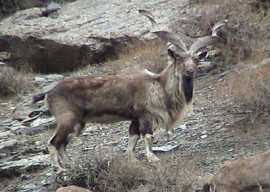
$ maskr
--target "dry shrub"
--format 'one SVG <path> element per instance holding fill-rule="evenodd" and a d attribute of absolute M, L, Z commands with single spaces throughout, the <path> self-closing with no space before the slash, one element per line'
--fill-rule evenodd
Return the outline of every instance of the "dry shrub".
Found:
<path fill-rule="evenodd" d="M 237 110 L 239 111 L 243 110 L 243 113 L 248 114 L 248 119 L 247 123 L 253 124 L 261 115 L 265 116 L 269 116 L 270 112 L 270 88 L 269 84 L 270 80 L 270 63 L 263 65 L 257 65 L 257 67 L 252 67 L 245 65 L 235 67 L 234 71 L 227 75 L 224 82 L 222 82 L 218 85 L 216 90 L 216 94 L 220 96 L 224 99 L 228 98 L 234 102 L 235 106 L 239 106 Z"/>
<path fill-rule="evenodd" d="M 79 166 L 72 170 L 70 172 L 71 177 L 69 181 L 62 182 L 61 185 L 75 185 L 87 188 L 97 192 L 122 192 L 131 191 L 135 192 L 147 191 L 166 192 L 170 191 L 185 192 L 193 191 L 193 182 L 195 181 L 196 169 L 190 160 L 177 159 L 175 155 L 170 154 L 170 159 L 166 160 L 164 159 L 158 164 L 145 163 L 142 161 L 134 163 L 130 163 L 123 157 L 119 157 L 96 159 L 95 163 L 84 162 L 83 166 Z"/>
<path fill-rule="evenodd" d="M 0 71 L 0 97 L 4 97 L 21 93 L 23 93 L 26 89 L 28 85 L 27 84 L 27 80 L 23 75 L 23 74 L 18 72 L 11 68 L 6 67 L 2 67 Z"/>
<path fill-rule="evenodd" d="M 152 173 L 148 175 L 150 177 L 149 182 L 152 186 L 155 186 L 152 191 L 168 192 L 166 191 L 179 192 L 193 192 L 197 181 L 196 175 L 199 175 L 199 170 L 197 166 L 193 163 L 197 160 L 186 158 L 180 157 L 176 154 L 166 154 L 165 158 L 162 159 L 160 163 L 155 167 L 154 168 Z M 147 172 L 149 173 L 149 169 Z"/>
<path fill-rule="evenodd" d="M 107 62 L 108 65 L 111 69 L 112 73 L 117 73 L 120 71 L 131 71 L 137 69 L 143 69 L 145 68 L 151 71 L 155 72 L 159 72 L 166 67 L 166 59 L 165 55 L 167 55 L 166 50 L 166 43 L 159 40 L 152 40 L 148 42 L 138 42 L 140 41 L 130 43 L 123 49 L 121 49 L 121 51 L 117 53 L 117 60 L 112 60 Z"/>
<path fill-rule="evenodd" d="M 225 77 L 223 82 L 220 82 L 216 90 L 216 97 L 220 96 L 222 100 L 227 99 L 233 101 L 235 107 L 232 110 L 247 114 L 243 124 L 253 124 L 262 117 L 270 114 L 270 86 L 269 88 L 270 76 L 269 74 L 270 64 L 263 65 L 259 65 L 255 68 L 253 65 L 259 63 L 270 51 L 270 1 L 260 0 L 239 1 L 233 0 L 228 1 L 218 0 L 209 0 L 201 1 L 199 0 L 192 4 L 193 10 L 197 16 L 191 16 L 192 20 L 191 26 L 195 27 L 199 29 L 196 34 L 191 34 L 191 36 L 211 34 L 210 29 L 214 23 L 227 19 L 228 21 L 227 27 L 221 30 L 220 36 L 225 40 L 221 48 L 223 53 L 222 57 L 215 61 L 217 66 L 223 68 L 231 67 L 231 64 L 237 64 L 242 63 L 241 65 L 233 67 L 234 70 Z M 252 63 L 249 65 L 246 63 Z"/>
<path fill-rule="evenodd" d="M 241 61 L 255 57 L 259 55 L 262 56 L 266 54 L 266 52 L 270 50 L 270 31 L 269 33 L 270 25 L 270 1 L 266 2 L 260 1 L 243 1 L 233 0 L 229 1 L 219 0 L 208 0 L 204 1 L 198 1 L 192 4 L 193 8 L 190 17 L 189 27 L 195 28 L 198 30 L 191 30 L 185 29 L 185 33 L 190 36 L 199 36 L 212 34 L 210 30 L 214 23 L 228 19 L 228 24 L 226 28 L 222 30 L 221 37 L 224 37 L 225 41 L 222 47 L 223 56 L 224 60 L 223 63 L 228 64 L 235 64 Z M 180 22 L 179 28 L 184 25 Z"/>

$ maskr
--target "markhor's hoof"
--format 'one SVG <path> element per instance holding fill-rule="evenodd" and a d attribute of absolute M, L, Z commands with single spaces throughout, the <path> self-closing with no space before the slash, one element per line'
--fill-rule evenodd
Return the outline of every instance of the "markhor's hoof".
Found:
<path fill-rule="evenodd" d="M 53 171 L 57 173 L 55 174 L 60 174 L 69 170 L 61 167 L 55 167 L 54 166 Z"/>

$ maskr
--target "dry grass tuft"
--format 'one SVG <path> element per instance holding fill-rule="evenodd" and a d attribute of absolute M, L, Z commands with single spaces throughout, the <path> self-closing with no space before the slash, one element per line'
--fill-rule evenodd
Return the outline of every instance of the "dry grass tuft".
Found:
<path fill-rule="evenodd" d="M 63 185 L 75 185 L 91 189 L 96 192 L 110 192 L 114 191 L 121 192 L 131 191 L 135 192 L 148 191 L 166 192 L 171 191 L 186 192 L 193 191 L 193 184 L 196 179 L 194 179 L 197 171 L 194 164 L 189 160 L 178 159 L 175 155 L 171 154 L 170 159 L 164 160 L 158 164 L 153 164 L 141 162 L 131 163 L 127 161 L 124 157 L 119 157 L 96 159 L 95 163 L 84 162 L 84 165 L 76 168 L 70 172 L 71 177 L 69 181 L 61 183 Z"/>
<path fill-rule="evenodd" d="M 202 1 L 195 1 L 190 5 L 194 8 L 190 17 L 190 21 L 187 27 L 193 30 L 184 29 L 186 34 L 190 36 L 199 36 L 209 34 L 211 34 L 211 28 L 214 23 L 227 19 L 228 23 L 227 28 L 219 35 L 223 36 L 226 41 L 222 47 L 223 56 L 221 57 L 224 59 L 223 63 L 227 64 L 236 64 L 244 60 L 260 56 L 264 57 L 267 52 L 270 51 L 270 35 L 269 31 L 270 27 L 270 22 L 269 18 L 270 14 L 270 1 L 242 1 L 240 2 L 235 0 L 231 1 L 217 0 L 210 0 Z M 178 26 L 181 27 L 182 23 Z M 195 27 L 198 30 L 194 30 Z"/>
<path fill-rule="evenodd" d="M 245 65 L 235 67 L 234 71 L 229 74 L 224 78 L 225 82 L 220 82 L 216 90 L 216 94 L 223 99 L 231 98 L 235 104 L 235 106 L 240 106 L 237 111 L 241 110 L 248 115 L 246 123 L 252 124 L 256 122 L 261 116 L 269 116 L 270 112 L 270 88 L 269 84 L 270 80 L 270 63 L 263 65 L 259 65 L 255 68 L 250 66 Z"/>
<path fill-rule="evenodd" d="M 147 69 L 154 72 L 159 72 L 166 67 L 167 63 L 166 62 L 166 43 L 160 42 L 159 40 L 155 40 L 146 43 L 140 42 L 136 42 L 130 43 L 124 50 L 123 48 L 121 52 L 119 52 L 117 56 L 118 60 L 112 60 L 107 62 L 107 65 L 111 68 L 111 72 L 115 74 L 119 72 L 130 71 L 138 69 Z"/>
<path fill-rule="evenodd" d="M 254 123 L 262 117 L 270 114 L 270 89 L 269 85 L 270 79 L 270 64 L 262 65 L 258 65 L 270 52 L 270 22 L 269 18 L 270 14 L 270 1 L 261 0 L 239 1 L 234 0 L 230 1 L 216 0 L 195 0 L 189 5 L 192 7 L 191 22 L 190 26 L 199 30 L 187 30 L 190 28 L 184 28 L 185 34 L 192 36 L 202 36 L 211 33 L 210 29 L 214 23 L 227 19 L 228 21 L 227 27 L 222 30 L 220 35 L 224 40 L 223 45 L 219 45 L 223 54 L 221 58 L 217 58 L 216 63 L 216 67 L 220 69 L 219 71 L 230 68 L 232 64 L 239 64 L 232 69 L 222 81 L 218 83 L 217 89 L 215 91 L 216 97 L 220 97 L 222 100 L 227 99 L 233 101 L 235 108 L 229 110 L 234 110 L 241 111 L 247 115 L 245 119 L 245 125 Z M 195 12 L 197 16 L 192 16 Z"/>
<path fill-rule="evenodd" d="M 26 91 L 26 89 L 28 86 L 27 80 L 22 73 L 18 72 L 11 68 L 6 67 L 2 67 L 0 73 L 0 97 L 5 97 L 14 95 L 22 93 Z"/>

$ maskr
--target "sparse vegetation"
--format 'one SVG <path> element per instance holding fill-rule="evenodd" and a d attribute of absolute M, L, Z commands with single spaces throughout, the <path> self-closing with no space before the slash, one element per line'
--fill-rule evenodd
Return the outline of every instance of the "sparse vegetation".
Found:
<path fill-rule="evenodd" d="M 125 48 L 125 49 L 122 48 L 120 52 L 117 53 L 117 60 L 111 60 L 107 62 L 108 66 L 112 69 L 112 73 L 117 73 L 120 71 L 128 71 L 140 68 L 140 69 L 144 68 L 154 72 L 159 72 L 163 70 L 166 66 L 167 65 L 166 61 L 167 55 L 165 43 L 160 43 L 160 40 L 155 40 L 157 41 L 152 41 L 144 43 L 138 41 L 133 43 L 128 44 Z"/>
<path fill-rule="evenodd" d="M 225 40 L 224 44 L 220 47 L 222 51 L 222 56 L 223 60 L 218 60 L 216 64 L 219 71 L 223 71 L 229 68 L 233 64 L 237 64 L 242 63 L 240 67 L 235 67 L 235 72 L 229 73 L 224 82 L 216 91 L 217 94 L 223 98 L 225 96 L 236 102 L 238 107 L 248 112 L 250 121 L 244 121 L 250 123 L 254 122 L 259 116 L 266 113 L 269 114 L 270 104 L 270 91 L 269 87 L 270 77 L 269 64 L 255 68 L 250 67 L 253 65 L 257 65 L 266 57 L 270 50 L 270 35 L 269 31 L 270 27 L 270 1 L 257 0 L 245 1 L 233 1 L 211 0 L 205 1 L 195 1 L 191 4 L 199 16 L 194 17 L 194 21 L 192 24 L 199 28 L 199 31 L 207 31 L 209 34 L 210 25 L 218 21 L 228 19 L 228 26 L 221 36 L 223 36 Z"/>
<path fill-rule="evenodd" d="M 248 66 L 241 66 L 235 67 L 234 71 L 229 74 L 225 77 L 225 81 L 220 83 L 216 91 L 216 95 L 224 99 L 229 99 L 233 101 L 238 107 L 238 111 L 242 111 L 247 114 L 247 121 L 245 118 L 245 123 L 252 124 L 257 121 L 259 117 L 264 116 L 269 116 L 270 112 L 270 89 L 269 85 L 270 79 L 270 63 L 259 66 L 255 68 Z"/>
<path fill-rule="evenodd" d="M 185 34 L 192 36 L 201 36 L 201 33 L 207 32 L 206 33 L 210 34 L 211 25 L 219 21 L 227 19 L 228 23 L 226 30 L 223 30 L 223 34 L 221 34 L 225 40 L 224 45 L 221 45 L 223 56 L 223 65 L 235 64 L 248 59 L 252 59 L 265 56 L 270 50 L 270 35 L 269 31 L 270 25 L 269 15 L 270 15 L 269 9 L 270 5 L 270 1 L 262 1 L 256 0 L 252 1 L 238 1 L 208 0 L 206 1 L 195 1 L 191 4 L 193 9 L 196 14 L 195 15 L 190 15 L 192 23 L 188 23 L 187 28 L 198 28 L 198 30 L 191 30 L 185 29 Z"/>
<path fill-rule="evenodd" d="M 23 93 L 27 87 L 27 80 L 23 75 L 22 73 L 18 72 L 11 68 L 6 67 L 2 67 L 0 71 L 0 97 L 4 97 L 14 95 L 19 93 Z"/>
<path fill-rule="evenodd" d="M 136 192 L 145 191 L 167 192 L 169 191 L 186 192 L 193 191 L 194 176 L 193 174 L 198 170 L 193 162 L 188 160 L 178 159 L 175 155 L 171 154 L 169 160 L 162 162 L 159 164 L 153 164 L 144 163 L 143 161 L 134 163 L 127 161 L 124 157 L 96 158 L 95 164 L 85 161 L 83 165 L 72 170 L 67 175 L 71 179 L 67 181 L 60 181 L 61 185 L 75 185 L 87 188 L 97 192 L 111 192 L 115 191 L 119 192 L 132 191 Z"/>

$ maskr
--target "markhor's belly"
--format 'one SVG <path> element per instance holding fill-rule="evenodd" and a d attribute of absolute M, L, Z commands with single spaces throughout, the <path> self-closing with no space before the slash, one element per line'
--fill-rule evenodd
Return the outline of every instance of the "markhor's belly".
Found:
<path fill-rule="evenodd" d="M 100 116 L 84 116 L 83 119 L 84 122 L 101 123 L 113 123 L 121 121 L 125 121 L 130 120 L 116 115 L 106 114 L 104 114 Z"/>

